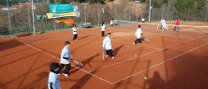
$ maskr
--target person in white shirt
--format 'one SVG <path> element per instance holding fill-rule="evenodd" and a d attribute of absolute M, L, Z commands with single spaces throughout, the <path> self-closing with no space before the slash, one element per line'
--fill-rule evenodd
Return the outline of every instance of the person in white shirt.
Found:
<path fill-rule="evenodd" d="M 63 74 L 65 77 L 68 77 L 69 72 L 71 68 L 71 65 L 69 61 L 70 60 L 74 62 L 78 65 L 82 66 L 83 68 L 83 64 L 78 62 L 77 60 L 73 59 L 73 58 L 70 51 L 70 43 L 71 42 L 67 41 L 66 40 L 64 48 L 62 49 L 60 61 L 61 64 L 59 70 L 58 69 L 59 74 L 60 72 L 64 67 L 65 65 L 66 67 L 66 68 Z"/>
<path fill-rule="evenodd" d="M 113 27 L 113 19 L 111 19 L 110 22 L 110 26 Z"/>
<path fill-rule="evenodd" d="M 135 33 L 136 39 L 133 43 L 134 44 L 140 44 L 142 39 L 142 32 L 141 25 L 138 25 L 138 27 Z"/>
<path fill-rule="evenodd" d="M 106 26 L 105 26 L 104 22 L 102 22 L 102 25 L 101 29 L 102 33 L 101 34 L 103 38 L 105 35 Z"/>
<path fill-rule="evenodd" d="M 142 20 L 142 23 L 145 23 L 145 20 L 142 16 L 141 22 Z"/>
<path fill-rule="evenodd" d="M 59 64 L 54 62 L 53 61 L 50 65 L 50 71 L 48 79 L 48 89 L 61 89 L 60 84 L 59 75 L 58 77 L 58 72 Z"/>
<path fill-rule="evenodd" d="M 75 24 L 73 24 L 72 33 L 73 31 L 73 41 L 77 40 L 78 36 L 77 32 L 77 28 Z"/>
<path fill-rule="evenodd" d="M 109 34 L 104 38 L 102 45 L 102 46 L 104 49 L 106 53 L 106 57 L 111 56 L 112 59 L 114 59 L 114 57 L 112 49 L 111 37 L 111 33 L 107 33 Z"/>
<path fill-rule="evenodd" d="M 164 18 L 162 18 L 160 22 L 161 30 L 167 30 L 167 26 L 166 22 Z"/>

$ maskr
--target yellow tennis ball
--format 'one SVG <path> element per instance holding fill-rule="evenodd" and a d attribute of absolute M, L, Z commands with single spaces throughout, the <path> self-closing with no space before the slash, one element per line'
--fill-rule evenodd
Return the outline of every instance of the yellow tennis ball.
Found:
<path fill-rule="evenodd" d="M 147 77 L 145 75 L 144 80 L 147 80 Z"/>

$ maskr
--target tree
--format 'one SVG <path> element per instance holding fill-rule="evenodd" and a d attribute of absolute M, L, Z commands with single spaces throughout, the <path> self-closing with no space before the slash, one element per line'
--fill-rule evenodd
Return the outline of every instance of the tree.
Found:
<path fill-rule="evenodd" d="M 162 3 L 161 0 L 152 0 L 152 6 L 153 8 L 157 8 L 161 7 Z"/>
<path fill-rule="evenodd" d="M 206 0 L 198 0 L 197 5 L 197 9 L 200 10 L 206 5 Z"/>
<path fill-rule="evenodd" d="M 64 4 L 68 4 L 73 0 L 50 0 L 50 3 L 56 4 L 54 3 Z"/>
<path fill-rule="evenodd" d="M 100 3 L 104 4 L 105 2 L 105 0 L 86 0 L 87 2 L 92 3 Z"/>

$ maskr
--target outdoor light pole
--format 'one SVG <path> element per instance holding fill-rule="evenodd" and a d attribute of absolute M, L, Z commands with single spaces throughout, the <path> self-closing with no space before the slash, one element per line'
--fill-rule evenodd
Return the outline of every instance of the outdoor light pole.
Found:
<path fill-rule="evenodd" d="M 152 7 L 151 4 L 151 0 L 149 0 L 149 22 L 151 22 L 151 11 Z"/>
<path fill-rule="evenodd" d="M 35 24 L 34 11 L 35 9 L 33 0 L 31 1 L 32 3 L 32 20 L 33 30 L 33 34 L 34 36 L 36 31 L 35 28 Z"/>

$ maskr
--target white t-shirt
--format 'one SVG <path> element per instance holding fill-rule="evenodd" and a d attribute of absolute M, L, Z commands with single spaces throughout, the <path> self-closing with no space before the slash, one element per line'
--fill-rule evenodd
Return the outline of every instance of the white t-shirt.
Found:
<path fill-rule="evenodd" d="M 102 31 L 105 31 L 106 29 L 106 27 L 104 23 L 101 28 Z"/>
<path fill-rule="evenodd" d="M 166 21 L 163 19 L 162 18 L 160 22 L 162 26 L 166 28 Z"/>
<path fill-rule="evenodd" d="M 113 25 L 113 20 L 110 20 L 110 25 Z"/>
<path fill-rule="evenodd" d="M 111 50 L 112 49 L 111 40 L 108 36 L 104 38 L 102 46 L 105 50 Z"/>
<path fill-rule="evenodd" d="M 72 56 L 70 52 L 70 49 L 66 47 L 65 46 L 62 50 L 61 54 L 61 58 L 59 59 L 61 59 L 60 63 L 63 64 L 69 64 L 69 63 L 68 59 L 64 59 L 63 57 L 68 57 L 66 58 L 72 59 Z"/>
<path fill-rule="evenodd" d="M 141 28 L 138 28 L 135 33 L 135 35 L 137 38 L 137 39 L 141 38 L 142 31 Z"/>
<path fill-rule="evenodd" d="M 142 18 L 142 22 L 146 21 L 144 20 L 146 19 Z"/>
<path fill-rule="evenodd" d="M 78 28 L 74 27 L 72 28 L 73 34 L 77 34 L 77 29 Z"/>
<path fill-rule="evenodd" d="M 58 74 L 54 73 L 55 72 L 51 72 L 49 73 L 48 84 L 48 89 L 51 89 L 51 87 L 54 89 L 61 89 L 60 85 L 60 81 L 58 77 Z M 51 85 L 52 82 L 52 87 Z"/>

